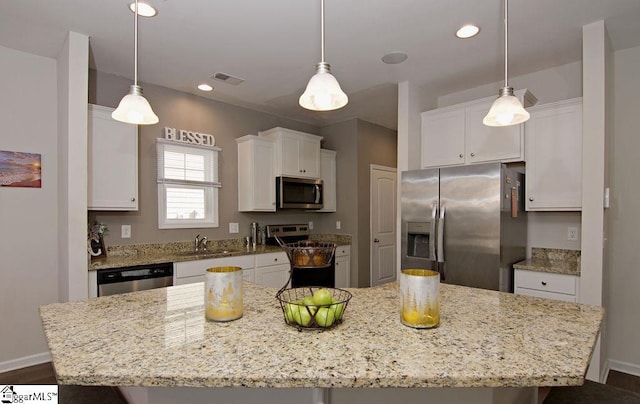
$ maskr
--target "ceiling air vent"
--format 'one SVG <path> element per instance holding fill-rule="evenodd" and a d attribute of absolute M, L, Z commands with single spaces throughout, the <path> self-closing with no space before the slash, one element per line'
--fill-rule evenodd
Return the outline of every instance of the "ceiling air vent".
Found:
<path fill-rule="evenodd" d="M 234 76 L 221 72 L 216 72 L 211 78 L 215 80 L 221 81 L 227 83 L 227 84 L 236 85 L 240 84 L 245 81 L 244 79 Z"/>

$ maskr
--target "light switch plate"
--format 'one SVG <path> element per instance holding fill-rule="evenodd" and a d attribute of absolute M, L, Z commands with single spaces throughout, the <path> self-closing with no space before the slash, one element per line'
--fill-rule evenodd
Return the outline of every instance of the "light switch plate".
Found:
<path fill-rule="evenodd" d="M 229 223 L 229 233 L 239 233 L 239 224 L 237 223 Z"/>
<path fill-rule="evenodd" d="M 131 238 L 131 225 L 122 225 L 121 228 L 121 238 Z"/>

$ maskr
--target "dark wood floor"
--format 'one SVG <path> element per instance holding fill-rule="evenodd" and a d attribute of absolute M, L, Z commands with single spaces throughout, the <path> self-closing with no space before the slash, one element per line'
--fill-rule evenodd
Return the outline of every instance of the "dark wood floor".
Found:
<path fill-rule="evenodd" d="M 117 388 L 106 386 L 75 386 L 59 385 L 58 390 L 59 403 L 64 404 L 128 404 L 122 396 Z M 20 369 L 4 373 L 0 373 L 0 385 L 15 384 L 57 384 L 52 363 L 46 363 Z"/>
<path fill-rule="evenodd" d="M 115 388 L 109 387 L 64 386 L 60 386 L 60 403 L 65 404 L 126 404 L 126 402 Z M 4 373 L 0 373 L 0 385 L 11 384 L 57 384 L 54 371 L 51 363 L 46 363 Z M 640 394 L 640 377 L 611 370 L 609 373 L 606 384 L 612 386 L 635 392 Z"/>

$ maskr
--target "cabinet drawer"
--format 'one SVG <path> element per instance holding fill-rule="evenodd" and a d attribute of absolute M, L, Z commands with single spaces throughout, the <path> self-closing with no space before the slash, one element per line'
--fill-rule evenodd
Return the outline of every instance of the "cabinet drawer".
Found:
<path fill-rule="evenodd" d="M 549 273 L 515 269 L 515 289 L 522 288 L 572 295 L 576 295 L 577 287 L 577 277 L 572 275 Z"/>
<path fill-rule="evenodd" d="M 350 255 L 350 246 L 338 246 L 336 247 L 335 256 L 338 257 L 343 256 Z"/>
<path fill-rule="evenodd" d="M 237 266 L 244 269 L 253 268 L 253 256 L 239 256 L 235 257 L 230 257 L 207 259 L 174 263 L 174 270 L 176 279 L 204 275 L 207 269 L 212 267 L 229 266 Z"/>
<path fill-rule="evenodd" d="M 279 264 L 288 264 L 289 262 L 288 258 L 285 252 L 281 252 L 262 254 L 257 254 L 255 257 L 255 266 L 258 267 L 274 265 Z"/>
<path fill-rule="evenodd" d="M 543 291 L 531 289 L 521 288 L 516 288 L 515 293 L 516 294 L 556 300 L 577 303 L 577 296 L 569 294 L 557 293 Z"/>

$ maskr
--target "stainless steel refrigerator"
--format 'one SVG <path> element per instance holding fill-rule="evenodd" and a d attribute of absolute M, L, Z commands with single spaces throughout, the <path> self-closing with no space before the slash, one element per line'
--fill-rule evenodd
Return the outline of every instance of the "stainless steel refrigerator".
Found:
<path fill-rule="evenodd" d="M 402 172 L 401 195 L 401 268 L 425 268 L 440 271 L 442 282 L 493 290 L 513 292 L 513 264 L 526 257 L 527 220 L 524 208 L 524 174 L 501 163 L 488 163 L 452 167 L 416 170 Z"/>

